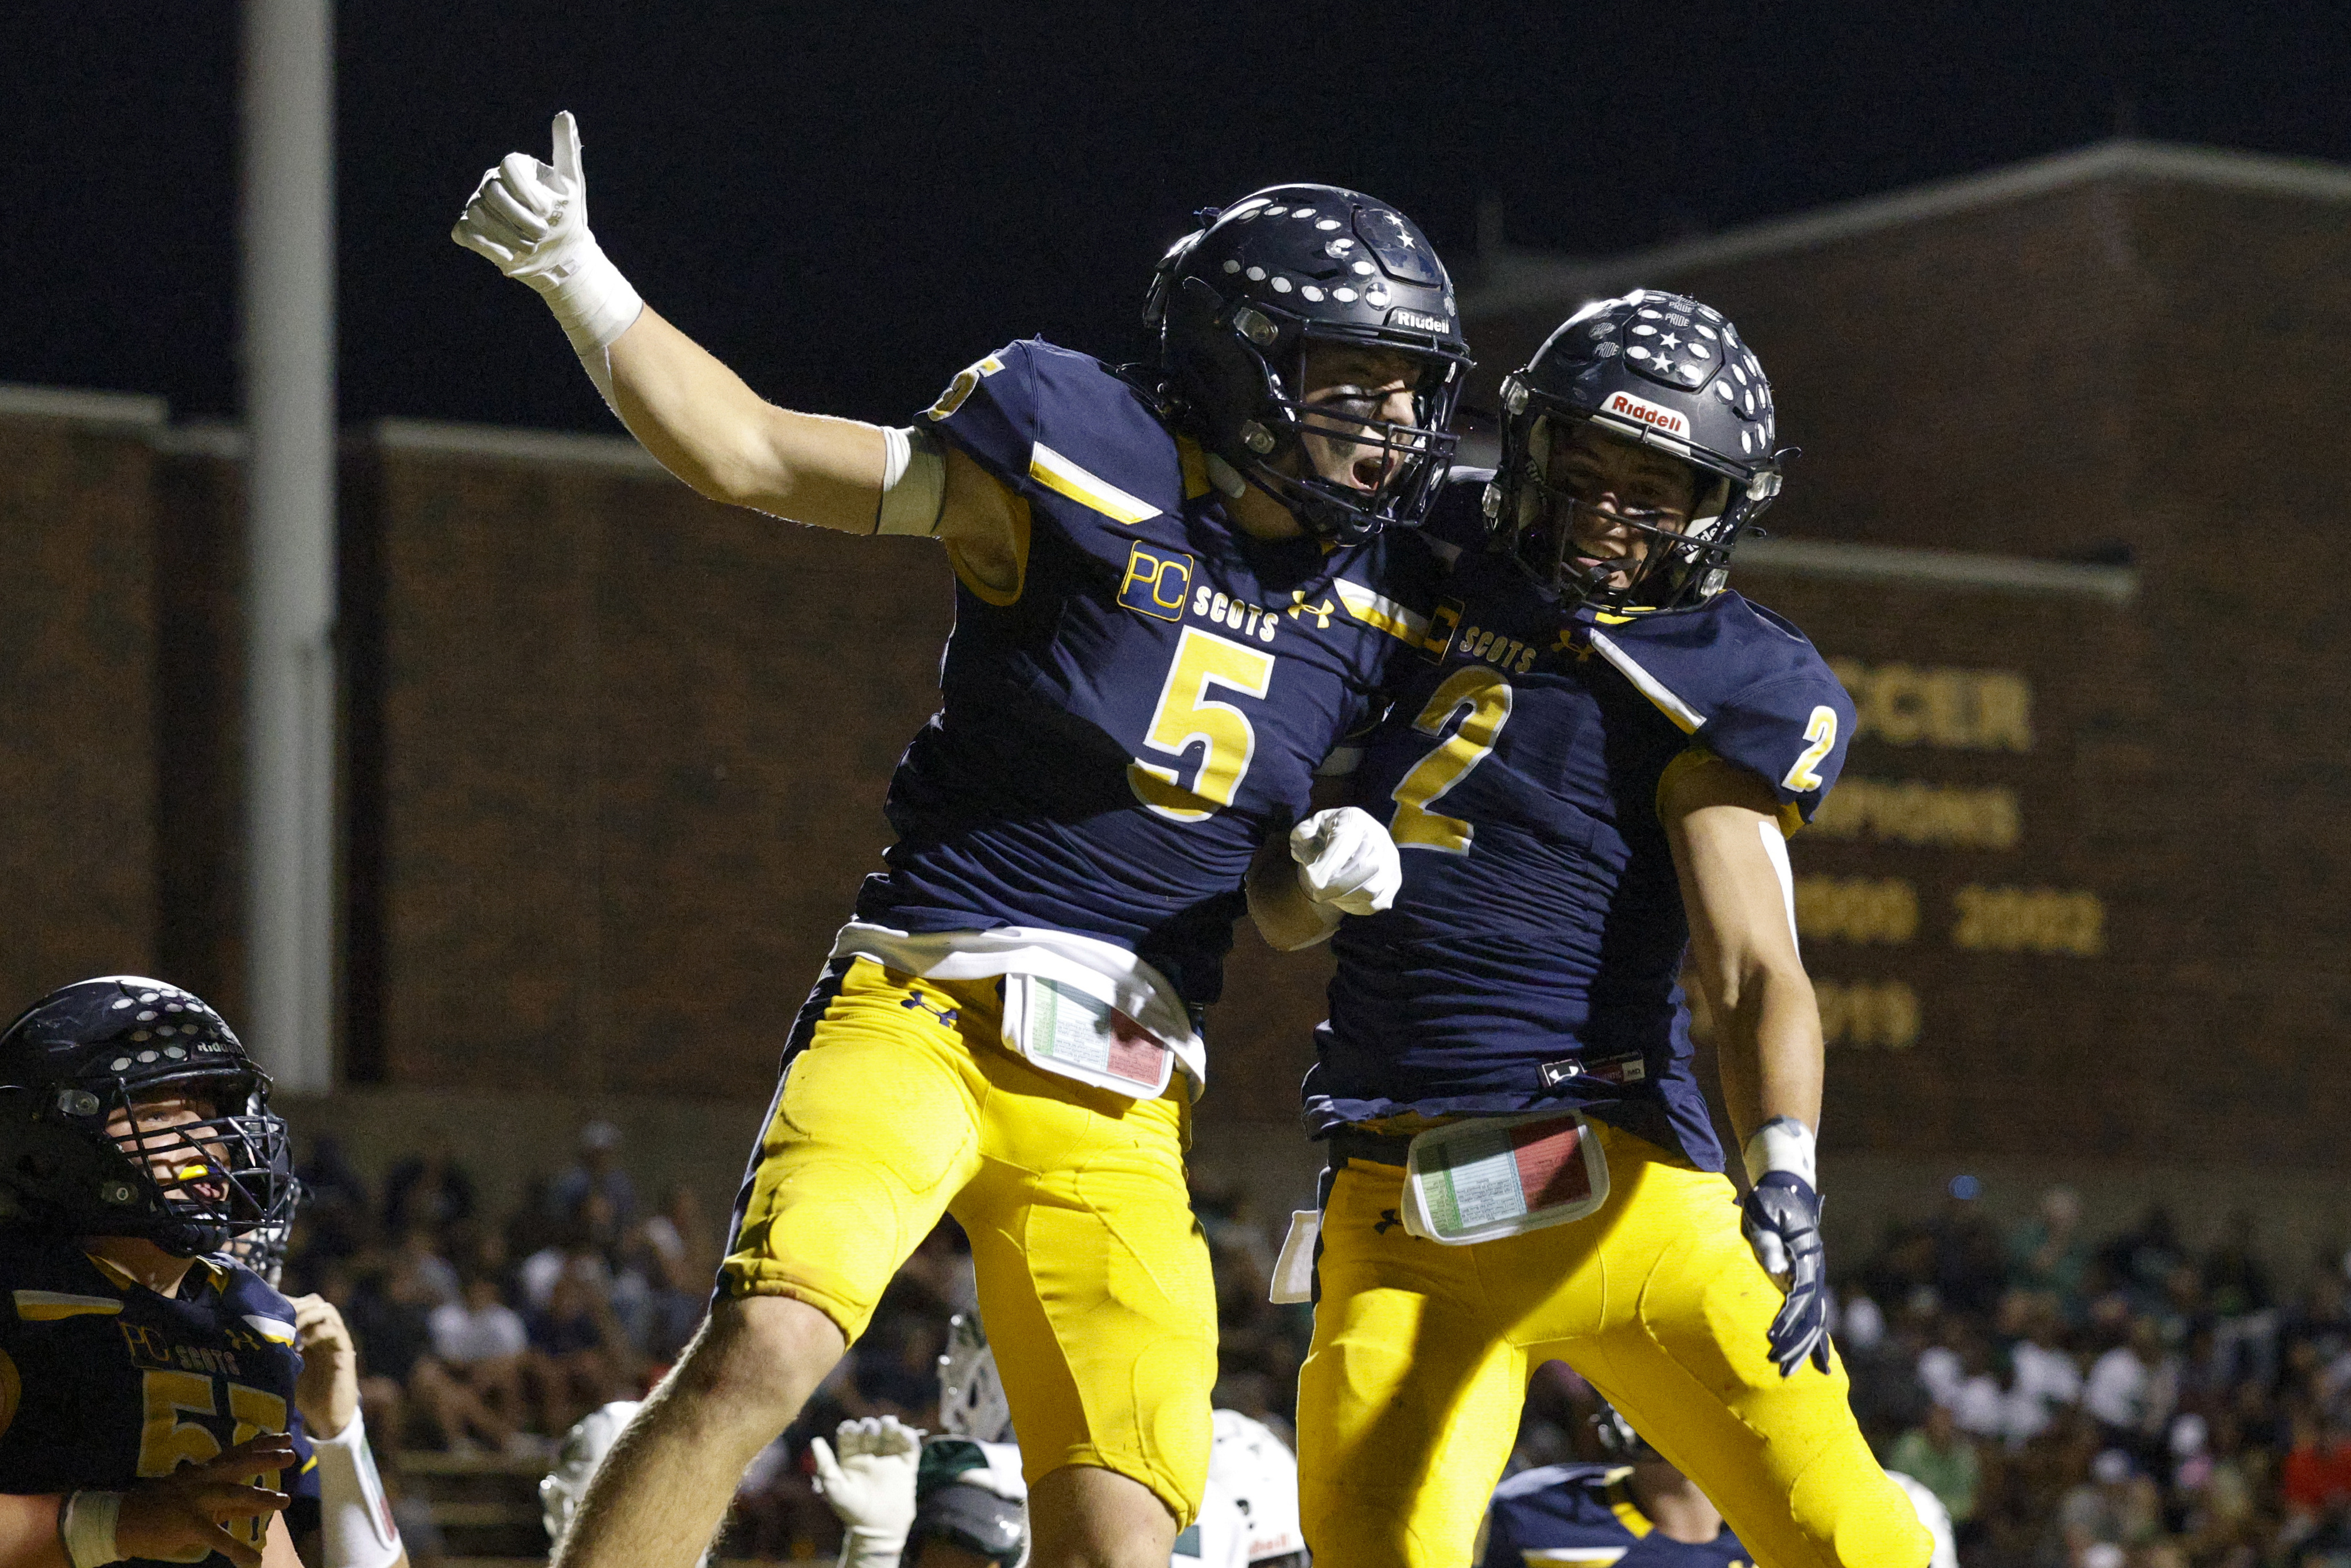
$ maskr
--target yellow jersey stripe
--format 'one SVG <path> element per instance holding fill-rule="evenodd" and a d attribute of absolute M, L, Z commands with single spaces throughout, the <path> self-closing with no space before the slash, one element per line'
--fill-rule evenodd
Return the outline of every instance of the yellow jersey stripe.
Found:
<path fill-rule="evenodd" d="M 1355 619 L 1380 631 L 1418 646 L 1428 632 L 1427 619 L 1363 585 L 1340 578 L 1332 584 L 1345 609 Z"/>
<path fill-rule="evenodd" d="M 1095 476 L 1039 441 L 1033 444 L 1029 477 L 1046 486 L 1122 524 L 1134 525 L 1160 515 L 1161 510 Z"/>
<path fill-rule="evenodd" d="M 123 1302 L 117 1299 L 32 1290 L 16 1290 L 13 1293 L 18 1318 L 27 1322 L 54 1322 L 79 1315 L 115 1315 L 122 1312 Z"/>
<path fill-rule="evenodd" d="M 1694 733 L 1704 725 L 1706 718 L 1651 675 L 1610 639 L 1595 629 L 1590 634 L 1590 644 L 1625 676 L 1646 698 L 1686 733 Z"/>
<path fill-rule="evenodd" d="M 296 1343 L 296 1331 L 293 1324 L 257 1314 L 244 1314 L 244 1321 L 265 1339 L 277 1343 L 291 1345 Z"/>
<path fill-rule="evenodd" d="M 1624 1479 L 1612 1480 L 1606 1489 L 1612 1511 L 1621 1524 L 1636 1538 L 1646 1537 L 1654 1527 L 1652 1521 L 1646 1517 L 1633 1500 Z"/>

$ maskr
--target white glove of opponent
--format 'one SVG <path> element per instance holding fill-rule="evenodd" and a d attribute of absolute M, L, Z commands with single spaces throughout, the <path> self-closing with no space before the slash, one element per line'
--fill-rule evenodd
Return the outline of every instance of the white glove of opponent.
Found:
<path fill-rule="evenodd" d="M 1388 909 L 1401 885 L 1402 874 L 1399 852 L 1385 829 L 1370 814 L 1357 808 L 1348 807 L 1315 812 L 1294 826 L 1289 840 L 1301 887 L 1313 904 L 1334 923 L 1339 914 L 1366 915 Z"/>
<path fill-rule="evenodd" d="M 889 1568 L 897 1563 L 916 1512 L 916 1478 L 924 1433 L 886 1416 L 843 1421 L 834 1434 L 839 1454 L 820 1436 L 810 1440 L 817 1489 L 846 1528 L 838 1568 Z"/>
<path fill-rule="evenodd" d="M 605 351 L 636 319 L 643 306 L 641 298 L 601 249 L 589 226 L 579 131 L 573 115 L 564 110 L 553 118 L 552 165 L 515 152 L 486 172 L 452 231 L 453 241 L 490 259 L 507 276 L 525 282 L 545 298 L 609 403 L 612 400 Z"/>

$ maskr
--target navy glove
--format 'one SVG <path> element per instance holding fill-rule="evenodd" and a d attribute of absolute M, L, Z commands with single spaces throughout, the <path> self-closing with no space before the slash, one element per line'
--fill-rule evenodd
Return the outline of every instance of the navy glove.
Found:
<path fill-rule="evenodd" d="M 1829 1370 L 1828 1300 L 1823 1249 L 1819 1228 L 1821 1197 L 1804 1178 L 1788 1171 L 1768 1171 L 1759 1179 L 1742 1205 L 1743 1232 L 1767 1272 L 1786 1285 L 1788 1295 L 1768 1334 L 1771 1354 L 1784 1378 L 1791 1375 L 1808 1356 L 1823 1374 Z"/>

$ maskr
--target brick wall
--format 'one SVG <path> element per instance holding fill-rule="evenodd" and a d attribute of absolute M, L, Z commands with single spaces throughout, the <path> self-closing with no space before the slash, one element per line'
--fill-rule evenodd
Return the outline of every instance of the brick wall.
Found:
<path fill-rule="evenodd" d="M 0 413 L 0 1019 L 53 988 L 94 973 L 145 971 L 155 961 L 154 825 L 158 779 L 155 730 L 152 448 L 136 425 Z"/>
<path fill-rule="evenodd" d="M 560 1082 L 576 1092 L 764 1096 L 787 1029 L 854 893 L 887 840 L 880 800 L 898 751 L 935 706 L 935 658 L 952 610 L 949 580 L 934 545 L 848 539 L 703 503 L 671 479 L 618 471 L 387 449 L 376 456 L 383 596 L 378 645 L 354 657 L 376 667 L 380 707 L 356 716 L 381 768 L 378 952 L 361 958 L 380 1011 L 384 1076 L 394 1082 L 515 1087 Z"/>

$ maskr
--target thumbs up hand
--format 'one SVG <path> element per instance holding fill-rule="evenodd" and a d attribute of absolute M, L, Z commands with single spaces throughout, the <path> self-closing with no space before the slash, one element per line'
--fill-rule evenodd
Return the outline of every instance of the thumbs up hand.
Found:
<path fill-rule="evenodd" d="M 486 171 L 451 233 L 453 241 L 490 259 L 505 275 L 526 283 L 544 296 L 577 344 L 581 338 L 606 347 L 633 322 L 643 303 L 604 256 L 589 227 L 580 137 L 575 118 L 565 110 L 553 118 L 552 164 L 517 151 Z"/>

